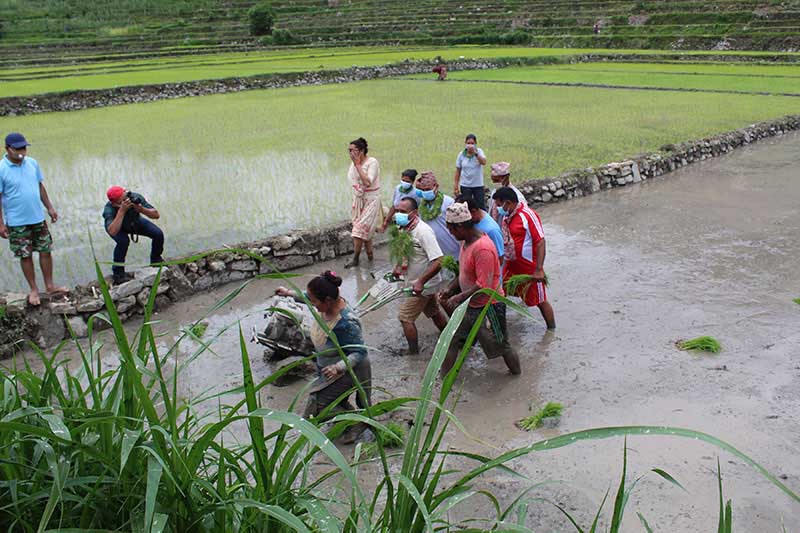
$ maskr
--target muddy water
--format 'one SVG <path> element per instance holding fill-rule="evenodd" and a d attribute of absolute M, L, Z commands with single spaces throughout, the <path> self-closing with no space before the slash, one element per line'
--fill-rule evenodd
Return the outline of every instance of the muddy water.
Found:
<path fill-rule="evenodd" d="M 449 445 L 491 455 L 567 432 L 596 427 L 639 424 L 676 426 L 707 432 L 738 447 L 800 493 L 800 327 L 800 307 L 791 300 L 800 296 L 800 181 L 800 136 L 794 135 L 762 143 L 647 183 L 541 209 L 548 243 L 547 268 L 558 329 L 547 333 L 537 312 L 533 321 L 512 315 L 509 326 L 523 359 L 523 375 L 510 377 L 501 362 L 473 354 L 462 374 L 463 394 L 455 412 L 470 433 L 492 445 L 479 444 L 453 432 Z M 657 531 L 712 531 L 716 523 L 716 466 L 718 456 L 723 470 L 725 497 L 733 500 L 735 529 L 745 531 L 800 531 L 800 504 L 793 502 L 739 459 L 702 442 L 674 437 L 642 436 L 628 439 L 629 478 L 661 467 L 683 483 L 686 493 L 651 473 L 641 481 L 631 497 L 623 531 L 643 531 L 635 512 L 640 512 Z M 531 493 L 564 505 L 586 528 L 608 487 L 615 490 L 622 467 L 622 438 L 576 444 L 514 461 L 513 466 L 534 481 L 561 480 Z M 433 325 L 420 321 L 423 356 L 398 356 L 405 345 L 391 307 L 363 319 L 376 385 L 395 395 L 414 394 L 436 338 Z M 236 327 L 222 333 L 213 350 L 192 363 L 182 381 L 189 397 L 213 387 L 222 389 L 239 385 L 241 374 Z M 211 316 L 208 337 L 239 321 L 246 334 L 262 324 L 261 310 L 276 284 L 265 281 L 252 284 L 233 302 Z M 566 407 L 559 427 L 524 434 L 513 423 L 528 414 L 528 405 L 558 400 Z M 182 303 L 159 315 L 159 328 L 167 332 L 191 321 L 228 291 L 230 287 Z M 536 531 L 572 531 L 571 526 L 551 504 L 531 503 L 528 525 Z M 370 286 L 369 268 L 346 272 L 337 261 L 305 270 L 306 276 L 331 267 L 347 275 L 342 292 L 352 302 Z M 675 341 L 702 335 L 715 336 L 724 346 L 719 355 L 696 355 L 676 350 Z M 478 482 L 508 502 L 528 484 L 496 473 Z M 269 388 L 262 399 L 270 405 L 285 408 L 302 387 Z M 270 374 L 257 345 L 250 345 L 256 380 Z M 484 505 L 477 500 L 470 504 L 470 514 Z"/>

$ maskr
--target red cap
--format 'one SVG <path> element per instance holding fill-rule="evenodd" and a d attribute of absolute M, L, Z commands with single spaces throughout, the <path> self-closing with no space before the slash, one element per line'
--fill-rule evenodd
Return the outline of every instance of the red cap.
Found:
<path fill-rule="evenodd" d="M 125 189 L 120 186 L 111 186 L 107 191 L 107 196 L 109 200 L 113 203 L 115 203 L 119 201 L 125 193 Z"/>

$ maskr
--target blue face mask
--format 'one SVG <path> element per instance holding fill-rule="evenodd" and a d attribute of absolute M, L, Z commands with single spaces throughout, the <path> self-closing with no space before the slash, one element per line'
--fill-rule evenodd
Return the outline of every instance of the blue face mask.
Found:
<path fill-rule="evenodd" d="M 404 227 L 408 225 L 410 221 L 409 218 L 409 214 L 405 213 L 396 212 L 394 215 L 394 219 L 396 224 L 401 227 Z"/>
<path fill-rule="evenodd" d="M 435 199 L 436 197 L 436 192 L 432 190 L 424 191 L 417 189 L 416 194 L 419 197 L 427 201 L 431 201 Z"/>
<path fill-rule="evenodd" d="M 502 216 L 508 216 L 509 214 L 509 212 L 501 205 L 502 206 L 498 206 L 498 213 Z"/>
<path fill-rule="evenodd" d="M 413 184 L 403 181 L 401 181 L 399 185 L 400 190 L 403 191 L 408 191 L 412 188 Z"/>

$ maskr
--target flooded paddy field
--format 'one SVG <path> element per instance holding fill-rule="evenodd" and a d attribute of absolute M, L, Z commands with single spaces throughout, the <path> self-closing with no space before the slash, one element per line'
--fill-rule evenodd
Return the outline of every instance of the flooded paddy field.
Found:
<path fill-rule="evenodd" d="M 387 203 L 403 169 L 434 170 L 449 191 L 456 158 L 466 133 L 474 131 L 490 162 L 511 161 L 515 181 L 558 175 L 568 169 L 595 166 L 658 150 L 661 145 L 705 137 L 797 111 L 797 98 L 789 97 L 517 85 L 482 83 L 437 83 L 406 79 L 388 79 L 345 84 L 245 92 L 81 111 L 1 118 L 0 125 L 6 131 L 23 131 L 32 145 L 29 154 L 41 164 L 48 192 L 61 218 L 53 226 L 55 274 L 60 284 L 84 283 L 93 278 L 92 251 L 103 261 L 110 261 L 114 243 L 105 233 L 101 216 L 107 187 L 116 183 L 143 194 L 161 213 L 158 223 L 166 235 L 165 257 L 172 257 L 347 219 L 350 211 L 351 186 L 346 177 L 349 162 L 347 143 L 362 135 L 369 141 L 369 153 L 381 162 L 383 193 Z M 17 262 L 4 244 L 0 252 L 0 287 L 7 291 L 21 291 L 26 287 Z M 148 240 L 129 248 L 128 263 L 132 265 L 148 262 Z"/>
<path fill-rule="evenodd" d="M 645 183 L 541 209 L 548 245 L 546 267 L 558 328 L 548 333 L 537 312 L 533 321 L 511 314 L 510 333 L 522 357 L 523 375 L 510 376 L 501 361 L 488 362 L 475 350 L 460 374 L 461 396 L 454 412 L 475 441 L 454 430 L 447 436 L 447 447 L 495 456 L 510 449 L 580 429 L 624 425 L 663 425 L 694 429 L 714 435 L 751 456 L 796 492 L 800 489 L 800 307 L 791 300 L 800 296 L 800 274 L 796 259 L 800 253 L 800 135 L 786 135 Z M 632 494 L 622 531 L 642 531 L 636 512 L 640 512 L 657 531 L 685 532 L 714 530 L 717 518 L 716 459 L 721 461 L 725 498 L 732 498 L 736 531 L 800 531 L 800 507 L 740 460 L 705 443 L 675 437 L 645 436 L 628 438 L 628 479 L 661 467 L 683 484 L 685 492 L 650 473 Z M 589 524 L 607 489 L 615 490 L 622 470 L 623 440 L 617 438 L 578 444 L 521 458 L 510 465 L 536 482 L 559 480 L 530 493 L 560 503 L 583 524 Z M 277 282 L 259 281 L 210 317 L 207 339 L 233 323 L 214 343 L 213 350 L 192 363 L 181 377 L 184 394 L 189 397 L 242 384 L 237 321 L 246 333 L 263 325 L 262 311 Z M 363 320 L 378 397 L 415 395 L 437 335 L 431 323 L 420 320 L 422 356 L 401 356 L 406 345 L 395 317 L 396 307 L 389 306 Z M 173 306 L 157 316 L 168 345 L 178 327 L 189 324 L 233 288 L 226 287 Z M 371 286 L 370 267 L 348 272 L 339 260 L 303 269 L 298 285 L 328 267 L 344 275 L 343 295 L 352 303 Z M 528 406 L 551 401 L 565 404 L 560 426 L 526 434 L 514 422 L 530 414 Z M 566 519 L 549 503 L 533 502 L 527 524 L 535 531 L 573 531 Z M 508 503 L 530 483 L 496 473 L 477 482 Z M 718 355 L 699 355 L 676 350 L 675 341 L 702 335 L 716 336 L 724 348 Z M 266 389 L 261 400 L 272 408 L 285 409 L 303 385 Z M 271 373 L 255 343 L 249 345 L 256 383 Z M 470 515 L 486 501 L 470 500 Z M 373 267 L 376 271 L 387 266 L 381 254 Z"/>

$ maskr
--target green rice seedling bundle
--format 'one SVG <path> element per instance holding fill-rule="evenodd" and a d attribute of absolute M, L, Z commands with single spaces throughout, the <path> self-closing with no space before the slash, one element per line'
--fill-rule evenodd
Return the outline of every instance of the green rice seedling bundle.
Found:
<path fill-rule="evenodd" d="M 442 269 L 448 270 L 458 276 L 459 272 L 459 263 L 456 259 L 448 255 L 442 256 L 441 265 Z"/>
<path fill-rule="evenodd" d="M 797 298 L 793 299 L 793 302 L 799 305 L 800 305 L 800 298 Z"/>
<path fill-rule="evenodd" d="M 522 274 L 512 276 L 506 280 L 504 285 L 507 294 L 512 295 L 524 294 L 527 291 L 530 284 L 534 279 L 532 275 Z M 545 286 L 549 286 L 549 280 L 546 273 L 543 282 Z"/>
<path fill-rule="evenodd" d="M 414 250 L 413 241 L 410 233 L 406 231 L 400 231 L 396 226 L 392 226 L 389 233 L 389 254 L 391 263 L 397 265 L 409 261 L 413 256 Z"/>
<path fill-rule="evenodd" d="M 721 350 L 721 345 L 717 340 L 709 336 L 701 336 L 690 340 L 679 341 L 678 346 L 681 350 L 702 351 L 714 353 L 719 353 Z"/>
<path fill-rule="evenodd" d="M 389 421 L 384 425 L 390 432 L 374 428 L 372 430 L 380 432 L 381 442 L 384 448 L 394 449 L 402 447 L 405 443 L 406 429 L 400 424 L 393 421 Z M 362 456 L 367 457 L 374 457 L 378 456 L 378 446 L 377 442 L 368 442 L 362 448 Z"/>
<path fill-rule="evenodd" d="M 533 415 L 525 418 L 521 420 L 517 423 L 518 427 L 527 431 L 531 431 L 537 429 L 541 424 L 544 418 L 556 417 L 560 416 L 563 408 L 562 404 L 555 402 L 548 402 L 545 406 Z"/>

